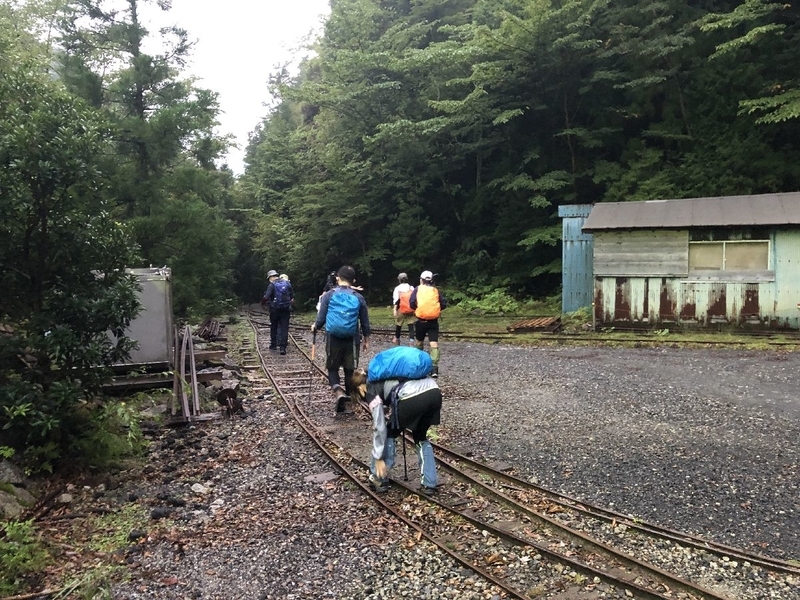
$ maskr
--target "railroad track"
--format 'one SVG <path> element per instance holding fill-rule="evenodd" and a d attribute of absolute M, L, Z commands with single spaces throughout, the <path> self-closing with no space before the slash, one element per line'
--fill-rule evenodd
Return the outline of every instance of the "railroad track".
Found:
<path fill-rule="evenodd" d="M 481 341 L 495 343 L 505 341 L 524 341 L 528 343 L 539 341 L 549 344 L 569 343 L 574 344 L 617 344 L 656 345 L 679 344 L 690 346 L 698 346 L 747 347 L 756 342 L 763 345 L 780 349 L 800 348 L 800 333 L 796 332 L 773 333 L 769 332 L 740 332 L 738 340 L 722 339 L 672 338 L 668 336 L 647 335 L 629 336 L 636 331 L 618 331 L 626 336 L 615 335 L 548 333 L 524 332 L 526 333 L 486 332 L 469 333 L 461 331 L 441 330 L 439 336 L 443 339 L 466 341 Z M 394 328 L 372 327 L 372 335 L 389 339 L 394 337 Z M 299 335 L 308 330 L 308 326 L 296 323 L 292 323 L 289 330 Z"/>
<path fill-rule="evenodd" d="M 527 598 L 631 597 L 636 598 L 731 600 L 756 600 L 781 596 L 762 596 L 746 582 L 754 573 L 759 581 L 788 582 L 788 590 L 800 575 L 800 565 L 758 555 L 648 523 L 555 493 L 434 443 L 443 486 L 433 498 L 418 493 L 415 452 L 409 452 L 405 463 L 399 446 L 394 473 L 407 472 L 409 481 L 397 473 L 387 494 L 375 494 L 365 480 L 371 445 L 371 420 L 365 408 L 357 404 L 351 413 L 334 417 L 333 400 L 323 372 L 309 347 L 308 330 L 289 336 L 292 346 L 285 356 L 266 350 L 263 334 L 269 330 L 268 324 L 251 318 L 260 363 L 295 419 L 342 473 L 387 510 L 454 559 L 493 583 L 502 597 Z M 711 560 L 728 566 L 730 578 L 719 582 L 710 577 L 707 567 Z"/>

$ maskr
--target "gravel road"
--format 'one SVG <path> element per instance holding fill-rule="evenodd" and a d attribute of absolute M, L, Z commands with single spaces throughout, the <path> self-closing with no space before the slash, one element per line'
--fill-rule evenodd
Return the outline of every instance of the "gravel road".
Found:
<path fill-rule="evenodd" d="M 520 473 L 553 490 L 671 527 L 784 559 L 800 559 L 800 459 L 796 442 L 800 431 L 800 353 L 676 349 L 542 348 L 443 342 L 440 383 L 445 394 L 440 440 L 482 459 L 513 464 Z M 163 513 L 151 513 L 151 529 L 125 552 L 131 579 L 114 587 L 113 598 L 293 599 L 306 598 L 378 599 L 386 598 L 498 600 L 492 588 L 377 509 L 348 483 L 337 476 L 291 420 L 279 400 L 245 391 L 248 417 L 159 434 L 154 441 L 151 465 L 104 498 L 113 503 L 137 502 L 151 511 L 164 507 L 175 526 L 161 527 Z M 792 589 L 766 592 L 763 597 L 792 598 Z"/>
<path fill-rule="evenodd" d="M 575 348 L 526 348 L 448 343 L 443 353 L 443 381 L 448 401 L 443 421 L 452 443 L 481 456 L 517 465 L 529 478 L 554 490 L 673 528 L 707 536 L 719 542 L 785 559 L 800 558 L 800 449 L 800 353 L 719 350 Z"/>

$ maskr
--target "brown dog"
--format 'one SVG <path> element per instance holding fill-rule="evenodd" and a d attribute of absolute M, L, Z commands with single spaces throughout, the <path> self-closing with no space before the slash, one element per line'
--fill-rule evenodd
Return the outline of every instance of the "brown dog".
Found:
<path fill-rule="evenodd" d="M 362 368 L 357 368 L 354 372 L 351 378 L 351 400 L 356 403 L 364 400 L 366 395 L 367 381 L 367 371 Z"/>

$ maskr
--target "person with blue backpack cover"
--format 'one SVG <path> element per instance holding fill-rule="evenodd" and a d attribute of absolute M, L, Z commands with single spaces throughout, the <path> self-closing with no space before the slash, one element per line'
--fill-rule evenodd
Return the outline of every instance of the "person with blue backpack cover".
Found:
<path fill-rule="evenodd" d="M 288 330 L 291 313 L 294 301 L 294 293 L 287 275 L 279 277 L 275 270 L 270 270 L 268 274 L 269 284 L 262 298 L 262 305 L 268 305 L 270 317 L 270 350 L 280 349 L 280 354 L 285 355 L 288 342 Z"/>
<path fill-rule="evenodd" d="M 440 415 L 442 404 L 442 393 L 436 381 L 431 375 L 433 364 L 429 354 L 417 348 L 398 346 L 379 353 L 370 361 L 366 373 L 360 370 L 355 381 L 357 395 L 367 402 L 373 418 L 373 438 L 369 480 L 375 492 L 383 492 L 389 488 L 389 472 L 395 463 L 396 439 L 405 430 L 411 431 L 418 460 L 420 477 L 420 491 L 428 496 L 437 490 L 438 480 L 433 448 L 427 437 L 429 428 L 440 424 Z"/>
<path fill-rule="evenodd" d="M 326 333 L 326 366 L 329 382 L 336 398 L 336 413 L 344 412 L 346 402 L 351 392 L 351 381 L 359 359 L 359 345 L 363 352 L 367 351 L 370 328 L 367 304 L 362 295 L 352 287 L 355 281 L 355 271 L 352 266 L 345 265 L 338 270 L 336 276 L 337 285 L 322 296 L 316 319 L 311 328 L 312 334 L 324 326 Z M 342 387 L 340 377 L 340 367 L 344 372 L 344 387 Z"/>

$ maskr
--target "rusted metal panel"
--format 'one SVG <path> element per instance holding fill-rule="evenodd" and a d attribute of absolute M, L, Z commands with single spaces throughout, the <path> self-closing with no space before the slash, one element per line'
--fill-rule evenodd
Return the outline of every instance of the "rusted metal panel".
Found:
<path fill-rule="evenodd" d="M 774 236 L 772 264 L 774 265 L 775 278 L 774 287 L 769 299 L 762 298 L 760 303 L 770 302 L 772 307 L 772 317 L 774 321 L 774 326 L 800 328 L 800 231 L 787 231 L 783 230 L 776 232 Z"/>
<path fill-rule="evenodd" d="M 779 305 L 774 300 L 774 282 L 751 283 L 712 281 L 688 281 L 677 278 L 597 278 L 595 292 L 596 309 L 595 318 L 599 326 L 655 326 L 659 324 L 678 324 L 704 326 L 723 324 L 736 325 L 755 325 L 775 327 L 797 327 L 797 320 L 782 317 L 772 309 Z"/>
<path fill-rule="evenodd" d="M 593 276 L 592 258 L 593 254 L 593 235 L 582 232 L 583 223 L 591 211 L 593 205 L 570 205 L 559 207 L 559 217 L 563 218 L 562 225 L 562 312 L 567 313 L 576 311 L 592 304 Z"/>
<path fill-rule="evenodd" d="M 601 203 L 595 205 L 583 227 L 584 232 L 619 229 L 651 229 L 655 228 L 676 229 L 695 227 L 720 227 L 786 225 L 800 225 L 800 192 L 757 195 L 659 200 L 638 202 Z"/>
<path fill-rule="evenodd" d="M 595 307 L 594 313 L 596 326 L 625 326 L 642 327 L 663 324 L 679 324 L 705 326 L 724 324 L 800 329 L 800 231 L 778 230 L 771 233 L 770 264 L 775 270 L 767 272 L 720 272 L 716 275 L 675 277 L 596 276 L 594 287 Z M 598 234 L 595 238 L 595 248 L 602 247 L 598 242 L 605 234 Z"/>
<path fill-rule="evenodd" d="M 617 322 L 631 321 L 630 298 L 630 288 L 628 278 L 615 278 L 615 289 L 614 320 Z"/>
<path fill-rule="evenodd" d="M 669 285 L 673 280 L 665 278 L 661 278 L 658 288 L 659 295 L 657 304 L 658 312 L 650 315 L 650 321 L 654 323 L 663 322 L 676 322 L 677 295 L 674 286 Z"/>
<path fill-rule="evenodd" d="M 688 230 L 681 231 L 659 230 L 642 231 L 641 230 L 620 232 L 614 231 L 597 233 L 594 237 L 594 264 L 593 269 L 595 276 L 649 277 L 656 276 L 685 276 L 688 271 L 688 245 L 689 237 Z"/>

